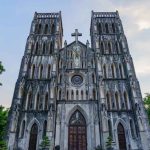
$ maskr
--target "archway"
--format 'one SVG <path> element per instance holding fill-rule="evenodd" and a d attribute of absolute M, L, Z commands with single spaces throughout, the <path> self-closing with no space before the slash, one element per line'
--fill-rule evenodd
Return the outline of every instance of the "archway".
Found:
<path fill-rule="evenodd" d="M 119 146 L 119 150 L 127 150 L 126 147 L 126 141 L 124 128 L 122 124 L 120 123 L 119 122 L 117 130 L 118 132 L 118 140 Z"/>
<path fill-rule="evenodd" d="M 38 127 L 36 123 L 35 122 L 32 126 L 30 133 L 30 137 L 29 146 L 29 150 L 36 150 L 37 140 L 38 131 Z"/>
<path fill-rule="evenodd" d="M 81 113 L 80 111 L 76 110 L 71 117 L 69 122 L 69 126 L 68 131 L 69 129 L 68 135 L 69 133 L 68 138 L 68 150 L 87 150 L 87 141 L 86 126 L 86 122 L 84 117 Z"/>

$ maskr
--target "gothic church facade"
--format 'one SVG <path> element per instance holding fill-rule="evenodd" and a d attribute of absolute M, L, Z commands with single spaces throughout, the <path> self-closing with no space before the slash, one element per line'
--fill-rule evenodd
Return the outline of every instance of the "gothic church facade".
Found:
<path fill-rule="evenodd" d="M 139 84 L 137 80 L 131 55 L 130 54 L 126 38 L 124 34 L 123 27 L 118 12 L 92 12 L 90 29 L 91 41 L 91 48 L 88 41 L 84 44 L 77 39 L 82 35 L 76 28 L 74 35 L 76 40 L 69 44 L 65 41 L 62 48 L 63 38 L 63 30 L 61 12 L 55 13 L 35 13 L 31 26 L 30 34 L 28 36 L 24 55 L 22 59 L 19 75 L 16 84 L 12 104 L 9 115 L 8 134 L 7 138 L 9 150 L 39 150 L 43 137 L 47 136 L 50 142 L 49 150 L 53 150 L 53 147 L 60 146 L 60 150 L 93 150 L 99 145 L 103 150 L 107 150 L 106 143 L 110 136 L 112 140 L 112 146 L 114 150 L 150 150 L 150 135 L 148 122 L 143 103 Z"/>

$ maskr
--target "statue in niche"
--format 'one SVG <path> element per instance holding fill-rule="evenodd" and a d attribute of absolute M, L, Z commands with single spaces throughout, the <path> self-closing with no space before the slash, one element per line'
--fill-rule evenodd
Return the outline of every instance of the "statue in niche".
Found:
<path fill-rule="evenodd" d="M 80 46 L 77 45 L 73 47 L 73 57 L 75 65 L 75 67 L 78 67 L 76 68 L 80 67 Z"/>

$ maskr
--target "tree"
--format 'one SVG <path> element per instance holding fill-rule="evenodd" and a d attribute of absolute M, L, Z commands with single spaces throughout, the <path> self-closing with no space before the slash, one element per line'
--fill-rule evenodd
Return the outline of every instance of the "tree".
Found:
<path fill-rule="evenodd" d="M 107 139 L 106 146 L 107 150 L 112 150 L 112 137 L 110 136 L 109 135 Z"/>
<path fill-rule="evenodd" d="M 144 103 L 148 116 L 149 122 L 150 124 L 150 93 L 145 93 L 146 95 L 144 99 Z"/>
<path fill-rule="evenodd" d="M 40 147 L 42 150 L 46 149 L 45 150 L 49 148 L 50 144 L 50 141 L 48 137 L 46 136 L 44 136 L 42 141 L 40 145 Z"/>
<path fill-rule="evenodd" d="M 2 74 L 2 72 L 6 71 L 5 70 L 3 66 L 1 60 L 0 62 L 0 74 Z M 2 85 L 0 82 L 0 87 Z"/>
<path fill-rule="evenodd" d="M 8 113 L 8 109 L 6 109 L 2 106 L 0 106 L 0 150 L 7 150 L 6 142 L 4 141 L 4 137 L 6 134 L 6 128 Z"/>

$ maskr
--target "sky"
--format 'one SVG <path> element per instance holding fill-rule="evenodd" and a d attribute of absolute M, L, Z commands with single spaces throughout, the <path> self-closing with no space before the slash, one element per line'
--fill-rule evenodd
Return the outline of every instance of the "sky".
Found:
<path fill-rule="evenodd" d="M 0 60 L 3 64 L 6 70 L 0 77 L 0 82 L 2 82 L 4 86 L 0 86 L 0 104 L 6 107 L 10 107 L 14 91 L 16 81 L 18 77 L 21 60 L 24 53 L 25 48 L 26 40 L 29 34 L 31 22 L 33 18 L 35 11 L 40 12 L 57 12 L 61 11 L 62 15 L 64 35 L 63 39 L 67 41 L 68 44 L 74 40 L 74 39 L 71 35 L 77 27 L 83 36 L 79 40 L 85 44 L 88 39 L 90 42 L 90 28 L 91 10 L 99 12 L 104 11 L 114 11 L 118 10 L 124 27 L 125 34 L 127 38 L 130 51 L 135 67 L 137 77 L 140 83 L 141 89 L 144 97 L 144 93 L 150 92 L 150 52 L 150 0 L 1 0 L 0 3 Z"/>

